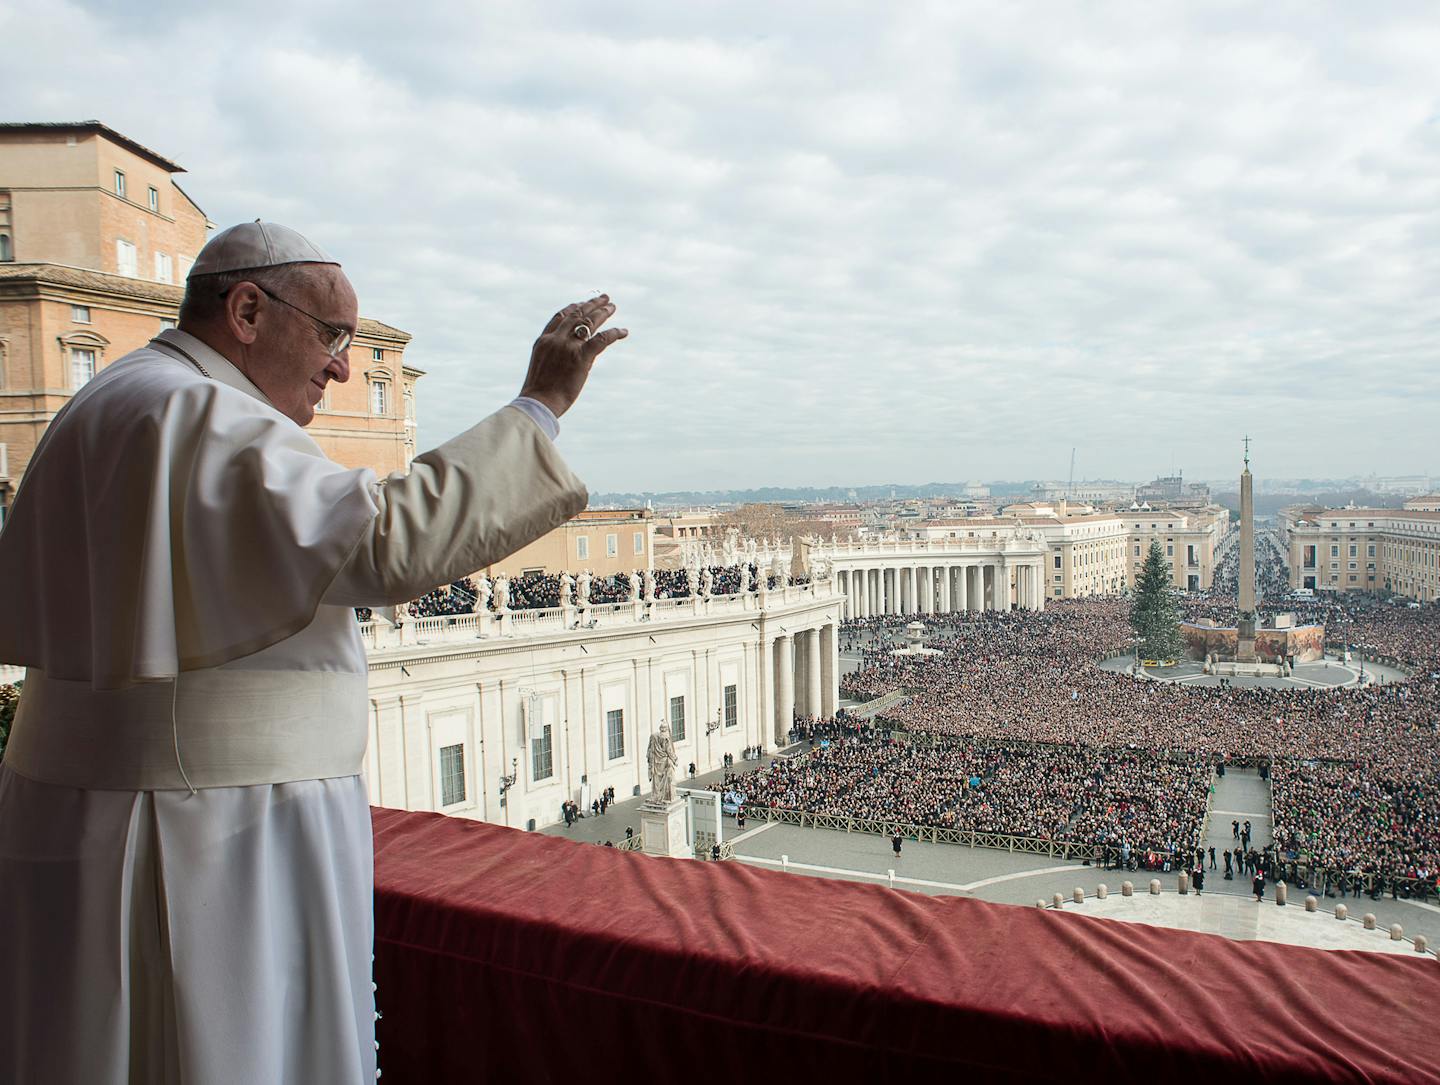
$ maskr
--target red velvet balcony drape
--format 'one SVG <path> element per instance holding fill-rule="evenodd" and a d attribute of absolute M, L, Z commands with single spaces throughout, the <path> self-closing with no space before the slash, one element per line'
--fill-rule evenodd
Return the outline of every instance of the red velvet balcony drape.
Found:
<path fill-rule="evenodd" d="M 436 815 L 376 809 L 376 963 L 382 1068 L 387 1085 L 509 1081 L 907 1081 L 961 1073 L 974 1082 L 1381 1082 L 1440 1082 L 1440 964 L 1433 958 L 1310 950 L 954 898 L 931 898 L 875 886 L 794 876 L 744 866 L 658 859 Z"/>

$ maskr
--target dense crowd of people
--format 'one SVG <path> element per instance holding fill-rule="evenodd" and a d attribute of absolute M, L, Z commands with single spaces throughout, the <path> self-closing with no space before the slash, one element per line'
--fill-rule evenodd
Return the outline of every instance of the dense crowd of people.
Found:
<path fill-rule="evenodd" d="M 1274 829 L 1271 845 L 1237 852 L 1267 871 L 1289 869 L 1300 878 L 1414 890 L 1440 875 L 1440 610 L 1358 599 L 1295 604 L 1276 596 L 1285 586 L 1267 576 L 1261 614 L 1300 609 L 1299 621 L 1325 623 L 1328 640 L 1372 656 L 1401 661 L 1414 675 L 1408 681 L 1335 688 L 1222 687 L 1146 682 L 1097 667 L 1100 658 L 1130 649 L 1129 603 L 1119 599 L 1061 600 L 1040 613 L 973 613 L 932 618 L 926 643 L 938 656 L 893 656 L 906 616 L 846 622 L 841 647 L 861 654 L 860 668 L 842 679 L 842 694 L 863 701 L 900 689 L 907 701 L 887 711 L 884 729 L 833 720 L 810 756 L 731 782 L 762 805 L 1100 845 L 1156 862 L 1198 845 L 1214 765 L 1262 764 L 1273 778 Z M 1234 601 L 1196 595 L 1180 600 L 1186 619 L 1234 617 Z"/>
<path fill-rule="evenodd" d="M 834 814 L 907 826 L 927 826 L 1028 837 L 1078 845 L 1087 854 L 1096 845 L 1127 848 L 1169 858 L 1196 842 L 1204 816 L 1209 766 L 1198 756 L 1176 761 L 1135 750 L 1090 751 L 1078 746 L 979 740 L 958 742 L 943 738 L 921 742 L 897 739 L 864 723 L 838 721 L 825 732 L 801 728 L 815 742 L 811 753 L 725 782 L 747 795 L 747 805 Z"/>

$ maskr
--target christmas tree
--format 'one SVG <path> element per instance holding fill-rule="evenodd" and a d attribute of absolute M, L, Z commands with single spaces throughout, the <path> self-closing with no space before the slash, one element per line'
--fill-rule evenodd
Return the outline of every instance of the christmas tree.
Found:
<path fill-rule="evenodd" d="M 1171 591 L 1171 571 L 1159 543 L 1152 541 L 1137 582 L 1131 620 L 1139 642 L 1139 655 L 1145 659 L 1173 659 L 1181 655 L 1183 647 L 1179 629 L 1179 610 Z"/>

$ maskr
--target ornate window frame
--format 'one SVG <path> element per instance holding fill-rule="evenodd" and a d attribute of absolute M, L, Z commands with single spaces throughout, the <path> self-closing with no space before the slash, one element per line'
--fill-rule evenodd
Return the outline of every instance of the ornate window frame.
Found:
<path fill-rule="evenodd" d="M 81 349 L 93 351 L 95 355 L 95 372 L 91 378 L 99 373 L 104 364 L 105 353 L 110 344 L 110 340 L 97 332 L 85 328 L 57 337 L 64 363 L 65 385 L 72 393 L 80 388 L 74 383 L 74 352 Z"/>

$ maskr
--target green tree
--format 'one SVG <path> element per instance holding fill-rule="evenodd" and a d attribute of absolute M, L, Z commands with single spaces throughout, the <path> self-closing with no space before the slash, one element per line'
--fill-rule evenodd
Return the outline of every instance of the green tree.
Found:
<path fill-rule="evenodd" d="M 0 684 L 0 760 L 3 757 L 13 719 L 19 699 L 19 690 L 17 686 Z"/>
<path fill-rule="evenodd" d="M 1152 541 L 1137 581 L 1132 609 L 1131 621 L 1139 642 L 1139 655 L 1146 659 L 1170 659 L 1179 657 L 1184 649 L 1179 629 L 1179 608 L 1171 592 L 1171 572 L 1160 544 Z"/>

